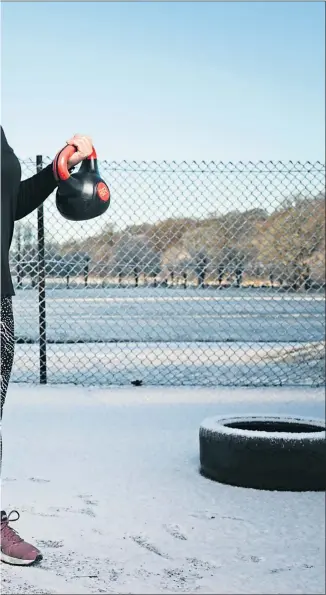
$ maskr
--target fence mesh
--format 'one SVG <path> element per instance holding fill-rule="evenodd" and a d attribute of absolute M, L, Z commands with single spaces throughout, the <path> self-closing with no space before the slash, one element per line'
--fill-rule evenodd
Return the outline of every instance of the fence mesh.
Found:
<path fill-rule="evenodd" d="M 101 384 L 224 385 L 240 386 L 285 385 L 323 385 L 325 380 L 325 166 L 320 163 L 180 163 L 110 162 L 99 162 L 100 172 L 111 189 L 111 205 L 103 217 L 82 223 L 69 222 L 61 217 L 55 206 L 55 194 L 44 205 L 45 239 L 47 374 L 49 383 Z M 35 212 L 16 225 L 11 254 L 11 266 L 16 294 L 14 301 L 17 348 L 13 376 L 14 381 L 39 382 L 38 255 L 37 216 Z M 35 159 L 21 160 L 23 179 L 36 173 Z M 44 167 L 52 161 L 47 157 Z"/>

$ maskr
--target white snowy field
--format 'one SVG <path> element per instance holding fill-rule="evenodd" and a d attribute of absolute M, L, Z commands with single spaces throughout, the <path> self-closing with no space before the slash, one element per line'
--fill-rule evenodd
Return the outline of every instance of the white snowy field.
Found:
<path fill-rule="evenodd" d="M 59 289 L 47 290 L 46 315 L 48 382 L 96 385 L 125 385 L 138 378 L 149 385 L 226 385 L 230 386 L 277 385 L 323 385 L 325 381 L 324 359 L 325 347 L 325 298 L 321 293 L 289 294 L 267 289 L 254 290 L 249 288 L 219 290 L 143 288 L 79 289 Z M 18 343 L 12 379 L 16 382 L 39 382 L 39 349 L 38 298 L 37 291 L 27 289 L 18 292 L 14 300 L 16 337 L 27 344 Z"/>
<path fill-rule="evenodd" d="M 188 288 L 130 288 L 50 289 L 46 293 L 47 339 L 54 342 L 81 341 L 89 343 L 96 341 L 109 342 L 115 341 L 126 342 L 196 342 L 200 341 L 225 342 L 294 342 L 303 343 L 323 340 L 325 333 L 325 296 L 322 292 L 300 293 L 285 293 L 270 289 L 232 288 L 220 290 Z M 38 340 L 38 294 L 36 290 L 17 291 L 14 301 L 16 320 L 16 334 L 27 339 Z"/>
<path fill-rule="evenodd" d="M 98 344 L 94 343 L 47 345 L 47 376 L 49 384 L 63 384 L 119 386 L 127 385 L 136 380 L 141 380 L 144 385 L 233 386 L 280 386 L 284 385 L 315 386 L 323 386 L 325 382 L 325 342 L 313 342 L 308 344 L 232 343 L 121 343 Z M 16 382 L 39 383 L 39 344 L 17 344 L 12 380 Z"/>
<path fill-rule="evenodd" d="M 2 594 L 148 593 L 325 594 L 325 493 L 285 493 L 250 490 L 222 485 L 204 478 L 198 472 L 198 431 L 201 420 L 210 415 L 234 413 L 292 413 L 325 418 L 324 389 L 274 388 L 255 389 L 157 388 L 118 388 L 36 387 L 11 385 L 5 407 L 3 426 L 4 456 L 2 477 L 2 507 L 18 509 L 22 515 L 16 529 L 43 549 L 44 559 L 39 567 L 21 568 L 1 566 Z"/>

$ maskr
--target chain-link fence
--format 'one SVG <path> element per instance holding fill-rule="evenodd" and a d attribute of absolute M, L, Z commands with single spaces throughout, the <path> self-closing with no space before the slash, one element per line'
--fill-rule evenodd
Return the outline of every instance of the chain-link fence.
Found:
<path fill-rule="evenodd" d="M 39 382 L 40 364 L 47 382 L 85 384 L 242 385 L 323 385 L 325 378 L 324 364 L 325 330 L 325 166 L 320 163 L 238 163 L 110 162 L 99 162 L 100 172 L 111 189 L 111 206 L 104 216 L 84 223 L 67 222 L 56 209 L 54 195 L 44 205 L 44 264 L 46 293 L 45 304 L 40 302 L 40 219 L 37 227 L 37 212 L 17 224 L 11 250 L 11 266 L 16 292 L 14 301 L 17 346 L 13 381 Z M 35 159 L 21 161 L 24 179 L 36 172 Z M 40 350 L 40 309 L 42 346 Z M 51 159 L 44 159 L 45 167 Z"/>

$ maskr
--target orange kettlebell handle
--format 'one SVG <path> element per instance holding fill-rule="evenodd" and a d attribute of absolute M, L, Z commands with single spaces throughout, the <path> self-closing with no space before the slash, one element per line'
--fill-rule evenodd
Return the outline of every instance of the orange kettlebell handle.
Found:
<path fill-rule="evenodd" d="M 67 145 L 62 149 L 58 152 L 53 162 L 53 170 L 54 176 L 57 181 L 63 181 L 68 180 L 71 174 L 68 169 L 68 162 L 74 153 L 78 150 L 75 146 L 71 145 Z M 97 155 L 94 146 L 93 151 L 86 159 L 97 159 Z"/>

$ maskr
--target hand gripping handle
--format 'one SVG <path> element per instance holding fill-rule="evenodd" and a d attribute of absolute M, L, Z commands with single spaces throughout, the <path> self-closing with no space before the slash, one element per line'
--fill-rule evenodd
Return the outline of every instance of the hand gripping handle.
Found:
<path fill-rule="evenodd" d="M 54 176 L 57 181 L 63 181 L 68 180 L 71 174 L 68 169 L 68 162 L 72 155 L 78 150 L 76 146 L 71 145 L 67 145 L 62 149 L 58 152 L 53 162 L 53 170 Z M 95 150 L 93 146 L 93 151 L 86 159 L 97 159 L 97 155 Z"/>

